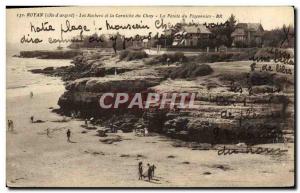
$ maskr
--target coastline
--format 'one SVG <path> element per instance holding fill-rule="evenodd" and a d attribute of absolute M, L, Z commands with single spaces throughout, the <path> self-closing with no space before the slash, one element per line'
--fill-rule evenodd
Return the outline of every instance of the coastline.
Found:
<path fill-rule="evenodd" d="M 7 132 L 7 186 L 12 187 L 47 187 L 51 186 L 62 187 L 119 187 L 123 186 L 130 187 L 186 187 L 191 186 L 196 187 L 207 187 L 217 184 L 221 187 L 237 186 L 241 187 L 254 186 L 292 186 L 293 178 L 293 145 L 275 144 L 258 145 L 264 147 L 278 147 L 288 149 L 288 154 L 283 156 L 279 159 L 273 156 L 250 154 L 240 154 L 225 156 L 218 156 L 216 150 L 196 150 L 186 147 L 174 147 L 173 144 L 176 140 L 155 134 L 148 137 L 138 137 L 131 133 L 124 133 L 108 134 L 108 139 L 120 135 L 121 141 L 108 144 L 99 141 L 102 137 L 96 136 L 96 131 L 82 128 L 83 120 L 71 120 L 67 122 L 53 122 L 63 118 L 51 111 L 48 107 L 56 105 L 56 97 L 60 95 L 55 92 L 44 93 L 31 99 L 27 96 L 19 97 L 17 103 L 12 103 L 8 98 L 8 105 L 12 107 L 8 113 L 18 117 L 15 124 L 15 133 Z M 138 161 L 143 161 L 144 165 L 151 162 L 157 166 L 156 174 L 153 182 L 138 180 L 137 165 Z M 29 114 L 35 114 L 37 118 L 47 122 L 30 124 Z M 68 127 L 72 132 L 71 140 L 77 143 L 67 143 L 66 133 Z M 46 136 L 46 128 L 50 128 L 51 138 Z M 258 175 L 264 176 L 264 181 L 252 177 Z M 44 100 L 49 100 L 48 104 L 40 103 Z"/>
<path fill-rule="evenodd" d="M 36 91 L 32 100 L 29 95 L 7 96 L 7 118 L 15 121 L 15 132 L 7 132 L 7 186 L 12 187 L 120 187 L 206 187 L 214 186 L 223 187 L 237 186 L 242 187 L 288 187 L 294 185 L 294 148 L 292 143 L 260 144 L 259 147 L 280 148 L 288 150 L 287 154 L 279 157 L 274 157 L 270 155 L 242 154 L 219 156 L 216 150 L 197 150 L 184 146 L 179 147 L 173 144 L 179 141 L 154 133 L 147 137 L 139 137 L 131 133 L 108 133 L 108 138 L 98 137 L 96 131 L 83 128 L 84 121 L 79 119 L 72 120 L 68 117 L 66 122 L 62 121 L 64 117 L 52 112 L 52 108 L 58 108 L 57 102 L 64 90 L 63 82 L 55 88 L 45 85 L 45 90 L 41 92 Z M 157 168 L 155 176 L 153 181 L 139 180 L 137 166 L 139 161 L 143 161 L 144 167 L 148 163 L 155 164 Z M 66 132 L 68 128 L 72 131 L 71 139 L 74 143 L 67 143 Z M 30 115 L 45 122 L 43 123 L 30 123 Z M 111 145 L 103 142 L 107 138 L 112 140 Z M 50 128 L 50 138 L 46 134 L 46 128 Z M 258 175 L 265 177 L 263 181 L 259 178 L 252 178 Z M 100 126 L 95 126 L 100 130 Z"/>

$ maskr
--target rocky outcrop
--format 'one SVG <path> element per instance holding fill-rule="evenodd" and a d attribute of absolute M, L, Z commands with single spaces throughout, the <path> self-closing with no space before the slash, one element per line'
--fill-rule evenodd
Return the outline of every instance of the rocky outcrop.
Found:
<path fill-rule="evenodd" d="M 60 50 L 46 51 L 40 50 L 38 51 L 21 51 L 19 57 L 26 58 L 31 58 L 48 59 L 71 59 L 80 54 L 81 54 L 81 51 L 79 50 Z"/>
<path fill-rule="evenodd" d="M 103 77 L 107 75 L 121 74 L 129 71 L 136 70 L 141 66 L 136 61 L 126 62 L 119 61 L 117 57 L 113 57 L 108 53 L 96 52 L 88 50 L 78 52 L 81 53 L 72 58 L 74 59 L 71 62 L 73 65 L 54 68 L 53 67 L 49 67 L 42 69 L 33 69 L 28 71 L 35 73 L 43 74 L 51 76 L 57 76 L 61 77 L 63 81 L 70 81 L 82 78 L 89 77 Z"/>
<path fill-rule="evenodd" d="M 67 84 L 66 87 L 67 91 L 60 97 L 58 103 L 61 108 L 65 113 L 69 113 L 72 111 L 79 111 L 86 116 L 102 117 L 103 116 L 110 116 L 117 112 L 123 112 L 128 111 L 125 109 L 101 109 L 99 105 L 99 99 L 103 93 L 108 93 L 106 92 L 115 93 L 119 92 L 128 93 L 136 93 L 147 92 L 147 88 L 160 84 L 161 79 L 157 77 L 134 76 L 136 77 L 120 76 L 107 76 L 102 78 L 86 78 L 78 79 Z"/>
<path fill-rule="evenodd" d="M 159 85 L 151 88 L 158 93 L 167 93 L 180 92 L 197 93 L 194 104 L 195 108 L 185 109 L 175 109 L 163 112 L 159 111 L 150 112 L 148 116 L 149 120 L 149 128 L 154 131 L 164 133 L 172 137 L 183 139 L 189 141 L 194 141 L 210 143 L 236 143 L 240 142 L 253 143 L 262 143 L 279 142 L 284 140 L 283 128 L 293 128 L 292 120 L 293 114 L 293 97 L 283 93 L 262 93 L 251 95 L 247 92 L 237 92 L 229 91 L 228 87 L 220 85 L 218 87 L 207 89 L 207 87 L 199 84 L 204 80 L 200 78 L 199 83 L 196 81 L 181 81 L 168 80 L 163 82 Z M 215 80 L 211 77 L 211 81 Z"/>
<path fill-rule="evenodd" d="M 229 92 L 226 87 L 220 87 L 208 90 L 206 87 L 197 85 L 197 82 L 178 80 L 163 80 L 154 76 L 141 76 L 131 77 L 125 76 L 126 72 L 123 76 L 108 76 L 101 78 L 85 78 L 76 80 L 69 83 L 66 87 L 67 91 L 61 96 L 58 103 L 65 115 L 73 111 L 77 112 L 80 111 L 83 117 L 93 117 L 101 122 L 101 124 L 108 124 L 112 121 L 123 131 L 128 132 L 140 127 L 147 127 L 152 131 L 168 135 L 174 138 L 178 138 L 183 140 L 210 143 L 236 143 L 240 142 L 253 143 L 258 143 L 279 142 L 284 140 L 282 130 L 289 125 L 290 119 L 286 118 L 292 116 L 292 112 L 290 108 L 284 109 L 284 104 L 290 102 L 289 98 L 281 94 L 275 94 L 266 93 L 259 95 L 250 96 L 246 93 Z M 149 110 L 120 108 L 116 109 L 101 109 L 99 105 L 99 99 L 103 93 L 110 92 L 123 92 L 127 93 L 146 92 L 155 92 L 159 94 L 170 93 L 175 92 L 181 92 L 198 93 L 194 103 L 197 107 L 189 109 L 165 109 L 153 108 Z M 222 89 L 228 92 L 222 94 Z"/>
<path fill-rule="evenodd" d="M 120 129 L 127 133 L 134 129 L 146 127 L 150 130 L 184 140 L 209 143 L 237 143 L 241 142 L 252 143 L 259 143 L 278 142 L 284 140 L 283 131 L 294 128 L 293 121 L 294 112 L 293 107 L 294 102 L 292 89 L 278 84 L 282 79 L 276 75 L 250 73 L 243 67 L 234 72 L 235 64 L 226 63 L 229 67 L 220 66 L 206 65 L 204 69 L 209 69 L 209 73 L 203 73 L 194 62 L 191 70 L 189 66 L 145 65 L 143 60 L 120 61 L 118 57 L 106 53 L 96 52 L 92 53 L 88 52 L 74 58 L 72 66 L 56 68 L 48 68 L 40 70 L 35 70 L 31 72 L 62 76 L 66 82 L 66 91 L 59 99 L 58 103 L 60 108 L 57 112 L 70 116 L 75 113 L 78 117 L 89 118 L 93 117 L 94 123 L 109 127 L 112 122 Z M 185 109 L 176 108 L 172 109 L 151 108 L 150 110 L 121 108 L 112 108 L 106 109 L 100 108 L 99 99 L 106 92 L 114 93 L 118 92 L 131 93 L 145 93 L 154 92 L 159 94 L 186 93 L 196 93 L 195 102 L 196 107 Z M 291 87 L 293 80 L 286 80 L 285 83 Z M 252 85 L 250 93 L 248 84 Z M 280 86 L 280 91 L 276 88 Z M 220 67 L 221 71 L 217 72 Z"/>
<path fill-rule="evenodd" d="M 106 75 L 112 75 L 116 73 L 121 74 L 128 71 L 131 71 L 131 69 L 125 68 L 120 68 L 120 69 L 113 67 L 101 67 L 101 65 L 97 66 L 95 65 L 91 66 L 88 68 L 83 68 L 76 66 L 71 65 L 73 66 L 66 66 L 54 68 L 53 67 L 49 67 L 42 69 L 36 69 L 28 70 L 33 73 L 44 74 L 50 76 L 56 76 L 61 77 L 63 81 L 70 81 L 82 78 L 89 77 L 103 77 Z"/>

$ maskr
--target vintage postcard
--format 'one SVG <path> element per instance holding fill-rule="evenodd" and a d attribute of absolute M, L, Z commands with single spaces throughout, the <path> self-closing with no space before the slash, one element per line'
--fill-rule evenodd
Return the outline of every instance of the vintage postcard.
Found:
<path fill-rule="evenodd" d="M 290 188 L 295 186 L 295 69 L 294 49 L 295 45 L 294 7 L 290 6 L 252 6 L 211 7 L 189 6 L 129 6 L 99 7 L 72 6 L 68 7 L 6 7 L 6 108 L 6 147 L 6 182 L 8 187 L 109 187 L 113 188 L 132 187 L 199 187 L 231 187 L 283 187 Z"/>

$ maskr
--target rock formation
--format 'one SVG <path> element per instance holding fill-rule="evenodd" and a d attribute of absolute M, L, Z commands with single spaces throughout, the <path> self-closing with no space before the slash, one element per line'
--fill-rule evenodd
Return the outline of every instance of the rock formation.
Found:
<path fill-rule="evenodd" d="M 73 111 L 81 117 L 94 117 L 96 124 L 107 125 L 112 122 L 125 132 L 129 132 L 139 127 L 148 127 L 150 131 L 161 133 L 183 140 L 210 143 L 237 143 L 241 142 L 252 143 L 266 143 L 284 141 L 283 135 L 287 128 L 294 128 L 293 121 L 294 112 L 293 107 L 294 102 L 293 87 L 293 78 L 283 79 L 281 75 L 270 75 L 266 73 L 250 72 L 248 68 L 252 61 L 231 64 L 230 62 L 220 63 L 215 63 L 205 66 L 206 72 L 201 73 L 196 64 L 190 65 L 200 73 L 187 73 L 188 66 L 164 65 L 153 65 L 145 64 L 144 60 L 121 61 L 118 57 L 106 53 L 88 52 L 75 57 L 72 66 L 55 69 L 51 68 L 31 71 L 37 73 L 44 73 L 57 76 L 62 76 L 64 80 L 69 80 L 66 84 L 66 91 L 59 99 L 58 103 L 60 107 L 58 112 L 69 116 Z M 127 93 L 152 92 L 160 94 L 166 93 L 171 94 L 175 92 L 182 93 L 196 93 L 195 103 L 198 107 L 187 109 L 164 109 L 154 108 L 150 110 L 121 108 L 115 109 L 102 109 L 99 105 L 99 98 L 105 92 L 123 92 Z M 278 90 L 279 85 L 283 90 Z M 193 77 L 185 77 L 189 74 Z M 172 74 L 172 79 L 168 78 Z M 180 73 L 186 73 L 184 76 Z M 118 74 L 114 75 L 117 70 Z"/>

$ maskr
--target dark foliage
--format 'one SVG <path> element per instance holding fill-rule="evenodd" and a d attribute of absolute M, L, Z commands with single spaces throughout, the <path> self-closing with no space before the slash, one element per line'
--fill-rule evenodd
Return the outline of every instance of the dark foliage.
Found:
<path fill-rule="evenodd" d="M 139 51 L 128 50 L 124 50 L 123 52 L 122 50 L 119 54 L 119 59 L 121 60 L 125 60 L 129 61 L 138 59 L 142 59 L 148 57 L 147 53 L 144 51 L 143 50 Z"/>
<path fill-rule="evenodd" d="M 183 52 L 176 52 L 173 54 L 164 54 L 156 56 L 153 58 L 147 61 L 146 64 L 150 65 L 161 64 L 170 64 L 176 62 L 183 62 L 187 61 L 187 57 L 185 56 Z"/>
<path fill-rule="evenodd" d="M 295 39 L 294 37 L 295 35 L 295 31 L 294 27 L 290 26 L 287 26 L 283 25 L 283 27 L 268 31 L 265 31 L 263 36 L 264 42 L 264 46 L 269 47 L 276 47 L 289 48 L 293 48 Z"/>
<path fill-rule="evenodd" d="M 184 64 L 179 67 L 174 69 L 169 75 L 169 77 L 173 79 L 180 78 L 194 78 L 198 76 L 203 76 L 211 74 L 213 71 L 213 70 L 209 65 L 205 64 L 197 65 L 199 64 Z"/>

